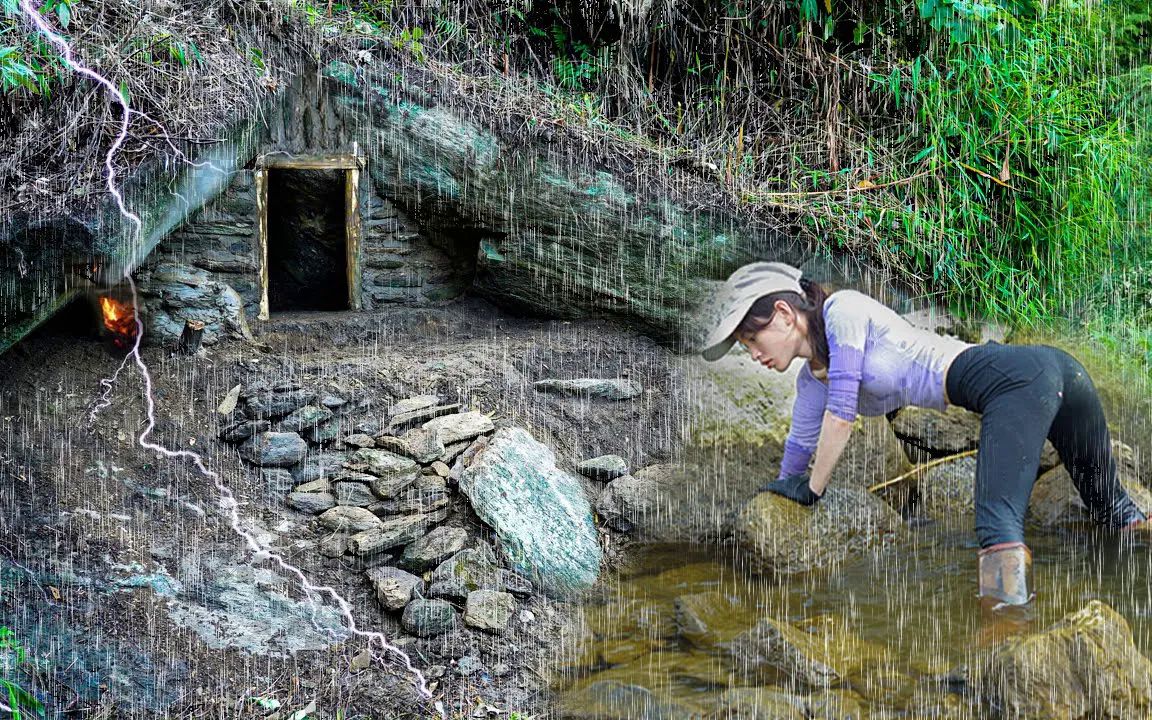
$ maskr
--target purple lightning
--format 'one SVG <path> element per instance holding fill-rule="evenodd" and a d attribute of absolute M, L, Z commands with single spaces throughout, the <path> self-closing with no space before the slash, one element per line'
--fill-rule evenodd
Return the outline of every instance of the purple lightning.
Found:
<path fill-rule="evenodd" d="M 133 268 L 130 263 L 123 274 L 131 289 L 133 314 L 137 332 L 130 352 L 112 378 L 101 381 L 106 390 L 91 417 L 107 404 L 113 383 L 128 361 L 132 360 L 139 370 L 145 386 L 147 423 L 136 439 L 140 446 L 168 457 L 190 460 L 202 475 L 212 481 L 219 495 L 218 504 L 227 513 L 231 529 L 243 539 L 253 552 L 253 561 L 270 560 L 283 570 L 295 576 L 311 602 L 315 602 L 315 595 L 327 595 L 338 605 L 350 631 L 355 635 L 366 638 L 369 644 L 378 643 L 384 652 L 390 652 L 401 659 L 406 670 L 415 676 L 419 693 L 425 700 L 434 701 L 433 696 L 422 673 L 414 667 L 409 656 L 389 642 L 382 633 L 358 629 L 349 604 L 334 588 L 311 584 L 301 570 L 267 548 L 240 526 L 239 506 L 232 493 L 217 473 L 209 468 L 199 454 L 188 450 L 172 450 L 148 440 L 156 425 L 155 406 L 151 374 L 140 353 L 144 327 L 139 311 L 137 288 L 131 274 Z M 133 111 L 122 93 L 106 78 L 74 60 L 72 48 L 66 39 L 54 32 L 29 0 L 19 0 L 19 6 L 40 33 L 58 48 L 67 66 L 75 72 L 98 83 L 108 90 L 123 109 L 119 131 L 105 158 L 107 189 L 116 201 L 119 211 L 132 222 L 134 242 L 139 242 L 142 231 L 142 223 L 139 217 L 128 209 L 115 180 L 114 156 L 126 140 Z M 442 702 L 437 700 L 433 704 L 440 718 L 446 720 L 447 715 Z M 153 122 L 158 121 L 139 113 Z"/>

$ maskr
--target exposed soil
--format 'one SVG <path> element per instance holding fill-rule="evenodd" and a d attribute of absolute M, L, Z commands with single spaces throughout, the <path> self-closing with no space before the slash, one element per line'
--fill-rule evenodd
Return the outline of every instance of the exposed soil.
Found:
<path fill-rule="evenodd" d="M 312 717 L 433 717 L 435 712 L 395 656 L 379 654 L 362 668 L 367 640 L 350 635 L 331 602 L 316 608 L 288 574 L 254 553 L 230 527 L 215 486 L 186 460 L 165 458 L 135 443 L 146 420 L 141 378 L 134 367 L 126 367 L 112 386 L 108 405 L 96 411 L 104 378 L 113 375 L 123 354 L 103 339 L 54 325 L 29 337 L 0 359 L 5 386 L 0 397 L 0 604 L 7 625 L 28 654 L 13 674 L 65 717 L 270 717 L 254 698 L 276 699 L 283 718 L 315 701 Z M 402 636 L 397 615 L 381 610 L 363 573 L 349 557 L 327 558 L 315 550 L 322 533 L 311 516 L 289 509 L 257 469 L 242 462 L 232 447 L 217 440 L 216 406 L 235 384 L 292 380 L 341 389 L 361 400 L 365 418 L 381 417 L 395 400 L 428 392 L 494 415 L 496 425 L 521 425 L 554 450 L 562 469 L 602 453 L 620 454 L 635 468 L 673 459 L 683 412 L 673 355 L 645 337 L 602 321 L 558 322 L 509 317 L 476 300 L 434 309 L 279 317 L 256 329 L 265 349 L 245 343 L 217 344 L 198 357 L 178 357 L 160 348 L 145 349 L 157 404 L 154 443 L 200 453 L 237 499 L 244 529 L 269 541 L 273 551 L 301 568 L 313 584 L 332 586 L 349 601 L 357 626 L 398 640 L 450 711 L 470 713 L 479 701 L 506 712 L 550 715 L 552 662 L 568 650 L 565 630 L 575 606 L 536 595 L 519 603 L 518 617 L 505 635 L 486 635 L 466 628 L 426 640 Z M 646 388 L 643 397 L 616 403 L 538 394 L 530 383 L 545 377 L 629 377 Z M 450 523 L 468 527 L 480 543 L 492 540 L 464 500 L 457 499 Z"/>

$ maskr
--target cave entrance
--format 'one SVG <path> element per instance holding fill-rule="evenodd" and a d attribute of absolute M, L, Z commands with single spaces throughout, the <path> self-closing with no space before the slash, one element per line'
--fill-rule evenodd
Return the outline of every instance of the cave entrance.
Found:
<path fill-rule="evenodd" d="M 261 297 L 258 319 L 267 320 L 273 312 L 361 310 L 360 229 L 358 188 L 363 159 L 356 155 L 306 156 L 276 156 L 262 156 L 258 161 L 255 174 Z"/>

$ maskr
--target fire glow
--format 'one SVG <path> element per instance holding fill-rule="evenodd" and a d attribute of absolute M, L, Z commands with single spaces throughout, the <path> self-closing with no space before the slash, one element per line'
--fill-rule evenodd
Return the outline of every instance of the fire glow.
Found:
<path fill-rule="evenodd" d="M 108 296 L 100 296 L 99 300 L 104 326 L 112 335 L 114 343 L 119 347 L 126 348 L 131 346 L 135 337 L 137 329 L 134 310 L 130 305 Z"/>

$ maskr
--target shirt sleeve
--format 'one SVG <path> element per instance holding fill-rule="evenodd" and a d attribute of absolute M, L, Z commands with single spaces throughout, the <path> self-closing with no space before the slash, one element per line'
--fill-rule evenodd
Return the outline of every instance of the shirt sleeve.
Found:
<path fill-rule="evenodd" d="M 797 391 L 793 406 L 792 417 L 789 434 L 785 442 L 779 477 L 783 478 L 805 472 L 819 439 L 827 397 L 827 390 L 824 384 L 814 377 L 806 362 L 797 377 L 796 384 Z"/>
<path fill-rule="evenodd" d="M 846 294 L 825 305 L 825 328 L 829 349 L 828 388 L 827 410 L 846 421 L 854 421 L 857 414 L 859 389 L 861 381 L 866 341 L 871 321 L 863 302 L 851 303 L 851 294 Z"/>

